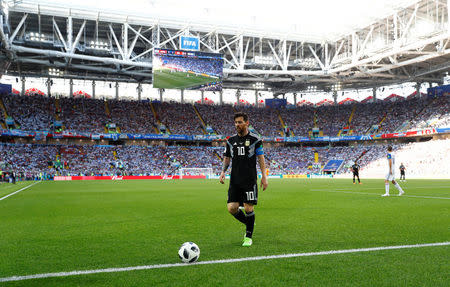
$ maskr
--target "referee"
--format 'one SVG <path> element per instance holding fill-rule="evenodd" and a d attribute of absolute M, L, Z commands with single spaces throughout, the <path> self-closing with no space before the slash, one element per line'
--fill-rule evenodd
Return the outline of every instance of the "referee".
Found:
<path fill-rule="evenodd" d="M 225 174 L 231 162 L 232 164 L 229 189 L 228 194 L 227 206 L 229 213 L 242 223 L 246 225 L 246 232 L 242 246 L 248 247 L 252 245 L 252 237 L 254 228 L 255 218 L 254 205 L 256 205 L 258 200 L 257 173 L 256 162 L 258 161 L 262 175 L 261 186 L 264 191 L 268 185 L 264 159 L 264 154 L 262 141 L 256 134 L 250 133 L 248 129 L 249 123 L 248 115 L 242 112 L 234 113 L 234 124 L 238 134 L 227 139 L 223 163 L 223 169 L 220 178 L 220 183 L 224 184 Z M 238 208 L 243 205 L 245 212 Z"/>
<path fill-rule="evenodd" d="M 405 177 L 405 173 L 406 169 L 404 165 L 403 164 L 402 162 L 399 168 L 400 170 L 400 180 L 406 181 Z"/>
<path fill-rule="evenodd" d="M 359 185 L 360 184 L 361 184 L 359 176 L 359 172 L 360 168 L 359 163 L 358 165 L 356 160 L 354 164 L 355 165 L 352 165 L 351 169 L 353 173 L 353 184 L 355 184 L 355 177 L 357 177 Z"/>

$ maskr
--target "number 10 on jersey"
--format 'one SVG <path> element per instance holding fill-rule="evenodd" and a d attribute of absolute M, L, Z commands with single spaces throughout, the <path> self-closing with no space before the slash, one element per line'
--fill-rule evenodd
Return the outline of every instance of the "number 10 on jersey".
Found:
<path fill-rule="evenodd" d="M 243 147 L 237 147 L 238 151 L 238 155 L 245 155 L 245 148 Z"/>

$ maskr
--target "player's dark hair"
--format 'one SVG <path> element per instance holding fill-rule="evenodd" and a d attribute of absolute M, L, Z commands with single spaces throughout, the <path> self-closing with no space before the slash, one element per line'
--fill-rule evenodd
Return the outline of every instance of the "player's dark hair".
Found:
<path fill-rule="evenodd" d="M 389 145 L 387 149 L 390 153 L 393 149 L 392 146 Z"/>
<path fill-rule="evenodd" d="M 246 113 L 242 112 L 237 112 L 234 114 L 234 118 L 233 118 L 234 120 L 239 117 L 243 117 L 244 122 L 247 122 L 248 120 L 248 115 Z"/>

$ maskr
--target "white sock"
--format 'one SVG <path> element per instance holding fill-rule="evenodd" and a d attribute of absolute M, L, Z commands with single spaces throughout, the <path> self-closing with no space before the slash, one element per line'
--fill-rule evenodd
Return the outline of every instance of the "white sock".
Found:
<path fill-rule="evenodd" d="M 386 195 L 387 194 L 389 194 L 389 183 L 385 184 Z"/>
<path fill-rule="evenodd" d="M 403 190 L 397 182 L 396 181 L 395 186 L 399 191 L 399 192 L 403 193 L 404 191 Z"/>

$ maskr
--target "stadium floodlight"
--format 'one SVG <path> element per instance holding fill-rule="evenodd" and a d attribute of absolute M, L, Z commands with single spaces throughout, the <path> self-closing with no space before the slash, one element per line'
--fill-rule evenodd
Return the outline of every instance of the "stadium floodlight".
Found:
<path fill-rule="evenodd" d="M 308 86 L 306 91 L 309 92 L 317 92 L 317 86 L 311 85 L 312 86 Z"/>
<path fill-rule="evenodd" d="M 103 50 L 105 51 L 110 50 L 109 45 L 107 42 L 101 41 L 93 41 L 91 40 L 88 47 L 91 49 L 98 50 Z"/>
<path fill-rule="evenodd" d="M 30 41 L 39 42 L 49 41 L 49 37 L 44 34 L 42 34 L 35 32 L 31 32 L 28 34 L 28 38 Z"/>
<path fill-rule="evenodd" d="M 253 84 L 253 88 L 258 89 L 256 90 L 264 89 L 264 85 L 265 86 L 263 82 L 257 82 Z"/>
<path fill-rule="evenodd" d="M 275 64 L 275 60 L 274 57 L 270 56 L 255 56 L 253 60 L 253 61 L 255 64 L 266 65 L 273 65 Z"/>
<path fill-rule="evenodd" d="M 300 59 L 295 59 L 293 63 L 300 67 L 312 69 L 313 68 L 318 68 L 319 66 L 318 62 L 313 58 L 304 58 Z"/>
<path fill-rule="evenodd" d="M 341 82 L 337 82 L 337 83 L 332 85 L 331 88 L 333 91 L 338 91 L 342 90 L 342 84 Z"/>
<path fill-rule="evenodd" d="M 61 69 L 55 68 L 49 68 L 48 70 L 48 74 L 51 76 L 62 76 L 63 72 L 61 71 L 59 70 Z"/>

